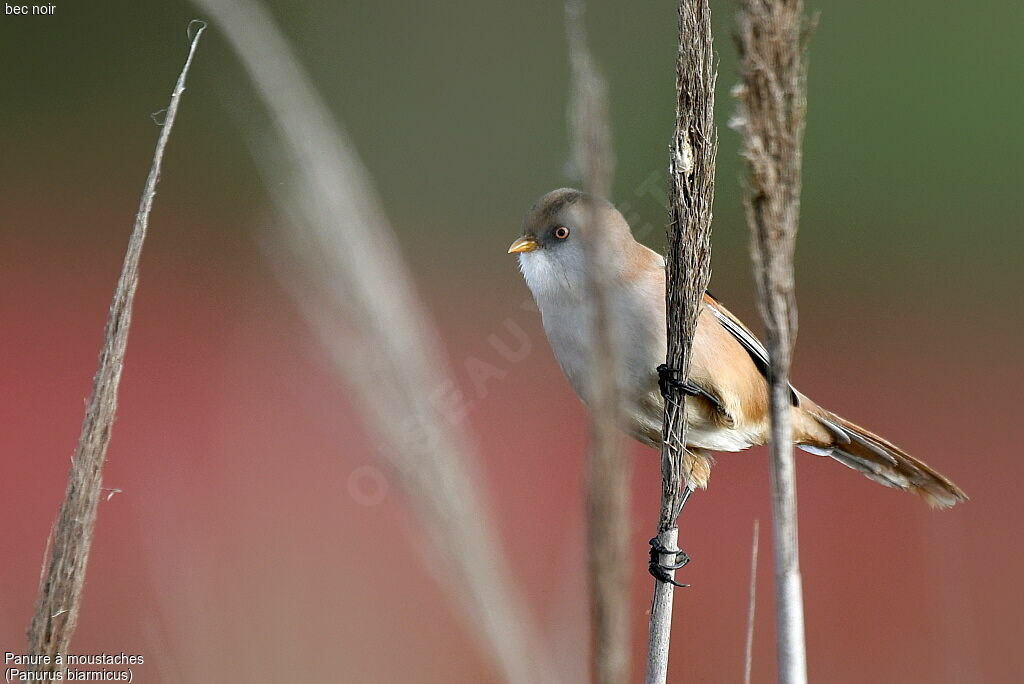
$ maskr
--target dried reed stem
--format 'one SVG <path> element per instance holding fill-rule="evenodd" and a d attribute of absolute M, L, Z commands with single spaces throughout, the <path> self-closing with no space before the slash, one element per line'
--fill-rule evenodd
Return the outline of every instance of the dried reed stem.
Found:
<path fill-rule="evenodd" d="M 792 440 L 791 400 L 789 374 L 797 323 L 793 258 L 800 206 L 802 143 L 806 105 L 806 29 L 802 0 L 743 0 L 738 18 L 738 40 L 741 58 L 742 84 L 738 90 L 739 110 L 738 127 L 743 135 L 743 155 L 749 166 L 750 180 L 745 196 L 747 218 L 752 234 L 752 253 L 759 308 L 766 327 L 766 344 L 771 360 L 771 476 L 776 585 L 776 608 L 779 681 L 785 684 L 799 684 L 807 681 L 802 589 L 798 553 L 795 467 Z"/>
<path fill-rule="evenodd" d="M 67 651 L 77 624 L 81 597 L 101 492 L 102 471 L 117 409 L 119 385 L 131 321 L 133 302 L 138 282 L 138 268 L 165 150 L 172 130 L 189 70 L 201 36 L 206 27 L 204 22 L 193 22 L 189 27 L 190 46 L 187 57 L 173 90 L 159 137 L 108 316 L 96 374 L 69 476 L 68 485 L 58 518 L 48 540 L 49 563 L 42 574 L 33 617 L 28 632 L 28 653 L 50 656 L 51 663 L 37 666 L 38 672 L 55 672 L 61 668 L 52 662 L 55 653 Z"/>
<path fill-rule="evenodd" d="M 629 560 L 631 463 L 622 449 L 615 351 L 611 332 L 616 329 L 608 299 L 610 257 L 602 240 L 584 241 L 587 262 L 590 328 L 594 340 L 591 385 L 588 391 L 590 415 L 590 454 L 587 479 L 588 563 L 591 633 L 591 674 L 594 682 L 614 684 L 628 680 L 630 671 Z M 587 45 L 582 0 L 569 0 L 566 4 L 566 25 L 572 77 L 570 108 L 571 147 L 576 167 L 582 173 L 586 222 L 594 230 L 603 217 L 601 198 L 610 196 L 613 158 L 607 107 L 606 84 L 596 68 Z"/>
<path fill-rule="evenodd" d="M 667 366 L 680 369 L 683 379 L 688 375 L 692 342 L 702 298 L 710 278 L 710 243 L 717 139 L 713 118 L 715 75 L 710 8 L 707 0 L 678 0 L 678 46 L 676 70 L 676 118 L 670 153 L 668 248 L 666 258 L 668 337 Z M 661 459 L 662 477 L 662 495 L 657 538 L 667 548 L 676 548 L 678 533 L 676 521 L 684 492 L 682 454 L 685 448 L 685 398 L 677 393 L 672 400 L 666 402 Z M 646 680 L 649 684 L 666 682 L 672 613 L 673 586 L 656 580 L 649 627 L 649 644 Z M 670 563 L 675 558 L 671 555 L 662 555 L 662 563 Z"/>
<path fill-rule="evenodd" d="M 444 410 L 455 392 L 436 331 L 429 320 L 395 244 L 393 232 L 365 170 L 342 128 L 335 122 L 269 12 L 260 3 L 240 0 L 196 0 L 220 25 L 269 110 L 287 158 L 285 183 L 272 183 L 276 199 L 289 219 L 269 252 L 288 288 L 341 375 L 353 389 L 351 396 L 379 446 L 378 454 L 400 483 L 427 538 L 414 546 L 424 554 L 454 603 L 469 620 L 471 631 L 493 658 L 505 680 L 518 683 L 550 681 L 553 671 L 503 561 L 497 531 L 483 497 L 484 486 L 474 477 L 472 449 L 453 412 Z M 401 562 L 407 559 L 392 537 L 382 558 Z M 274 167 L 270 180 L 281 180 L 282 169 Z"/>

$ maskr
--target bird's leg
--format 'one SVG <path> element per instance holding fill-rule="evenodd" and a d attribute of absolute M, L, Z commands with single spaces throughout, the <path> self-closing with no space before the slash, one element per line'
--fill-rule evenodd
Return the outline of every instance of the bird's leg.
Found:
<path fill-rule="evenodd" d="M 671 390 L 675 390 L 690 396 L 700 396 L 708 400 L 720 412 L 725 413 L 725 408 L 717 397 L 700 386 L 688 381 L 684 381 L 676 377 L 680 369 L 670 367 L 666 364 L 661 364 L 656 368 L 659 378 L 659 388 L 662 395 L 666 400 L 670 399 Z"/>
<path fill-rule="evenodd" d="M 683 567 L 691 561 L 690 557 L 681 549 L 670 549 L 660 542 L 657 536 L 650 540 L 651 551 L 650 549 L 649 573 L 658 580 L 679 587 L 688 587 L 689 585 L 676 582 L 669 573 Z M 689 486 L 685 486 L 676 515 L 678 516 L 692 492 Z M 674 555 L 674 562 L 668 563 L 662 563 L 660 557 L 664 554 Z"/>

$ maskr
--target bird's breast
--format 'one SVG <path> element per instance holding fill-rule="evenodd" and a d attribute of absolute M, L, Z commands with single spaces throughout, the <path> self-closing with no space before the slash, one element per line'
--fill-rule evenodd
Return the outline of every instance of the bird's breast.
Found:
<path fill-rule="evenodd" d="M 591 348 L 589 331 L 591 324 L 582 303 L 550 300 L 544 303 L 538 302 L 541 310 L 544 329 L 555 356 L 563 372 L 578 395 L 585 400 L 585 394 L 591 355 Z"/>
<path fill-rule="evenodd" d="M 656 366 L 664 359 L 665 347 L 663 324 L 657 317 L 657 312 L 644 301 L 637 301 L 635 294 L 629 290 L 615 288 L 608 293 L 607 330 L 614 348 L 617 382 L 625 402 L 643 403 L 645 397 L 657 389 Z M 583 298 L 570 296 L 563 291 L 534 292 L 542 315 L 545 331 L 559 364 L 575 390 L 585 400 L 592 372 L 593 344 L 596 337 L 593 330 L 593 316 L 587 303 Z"/>

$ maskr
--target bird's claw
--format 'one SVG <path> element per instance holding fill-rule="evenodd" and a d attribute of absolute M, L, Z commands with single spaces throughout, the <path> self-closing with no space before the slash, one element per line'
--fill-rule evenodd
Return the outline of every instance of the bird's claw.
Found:
<path fill-rule="evenodd" d="M 649 541 L 651 548 L 651 555 L 652 561 L 658 562 L 658 564 L 669 569 L 678 569 L 689 563 L 691 559 L 686 552 L 680 549 L 668 549 L 656 536 Z M 665 554 L 676 555 L 676 563 L 671 565 L 661 564 L 659 558 Z"/>
<path fill-rule="evenodd" d="M 659 388 L 663 397 L 667 399 L 670 398 L 671 390 L 682 392 L 690 396 L 695 396 L 702 393 L 701 389 L 691 382 L 680 380 L 676 375 L 680 370 L 670 367 L 666 364 L 661 364 L 656 368 L 659 378 Z"/>
<path fill-rule="evenodd" d="M 681 382 L 674 375 L 677 369 L 672 369 L 666 364 L 660 364 L 656 369 L 658 376 L 658 384 L 661 395 L 666 399 L 670 399 L 670 388 L 682 391 Z"/>
<path fill-rule="evenodd" d="M 676 582 L 668 572 L 682 568 L 690 562 L 690 557 L 680 549 L 670 549 L 666 547 L 655 537 L 650 540 L 651 549 L 650 554 L 649 573 L 658 580 L 679 587 L 687 587 L 690 585 Z M 663 564 L 659 558 L 664 554 L 674 555 L 676 560 L 674 563 Z"/>
<path fill-rule="evenodd" d="M 659 389 L 664 399 L 671 399 L 670 390 L 675 390 L 690 396 L 700 396 L 706 398 L 720 413 L 725 413 L 725 409 L 721 401 L 715 395 L 692 382 L 680 380 L 676 375 L 680 369 L 670 367 L 666 364 L 662 364 L 657 367 Z"/>

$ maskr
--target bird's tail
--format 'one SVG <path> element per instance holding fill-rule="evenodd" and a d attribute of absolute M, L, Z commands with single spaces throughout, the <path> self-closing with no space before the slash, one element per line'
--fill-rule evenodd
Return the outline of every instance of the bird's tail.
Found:
<path fill-rule="evenodd" d="M 923 498 L 933 508 L 947 508 L 969 498 L 956 484 L 921 461 L 914 458 L 895 445 L 857 425 L 817 406 L 813 406 L 807 411 L 831 436 L 830 440 L 812 440 L 797 444 L 804 450 L 820 455 L 827 455 L 849 467 L 859 471 L 869 478 L 886 486 L 914 492 Z"/>

